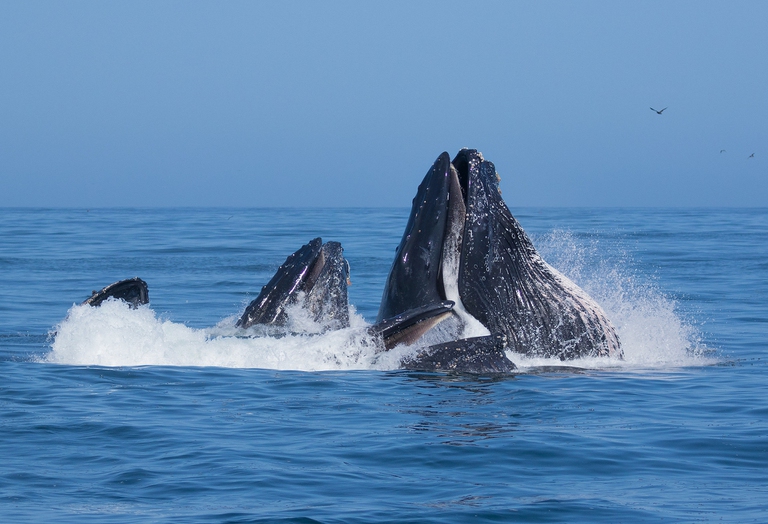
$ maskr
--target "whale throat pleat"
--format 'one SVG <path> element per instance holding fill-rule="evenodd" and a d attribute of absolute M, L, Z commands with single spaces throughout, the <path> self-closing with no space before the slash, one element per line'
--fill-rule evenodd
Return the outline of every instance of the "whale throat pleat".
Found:
<path fill-rule="evenodd" d="M 500 196 L 495 168 L 492 163 L 481 160 L 469 163 L 469 169 L 477 170 L 469 179 L 466 220 L 459 278 L 459 289 L 464 307 L 493 333 L 498 332 L 506 335 L 508 345 L 513 351 L 529 356 L 554 356 L 564 360 L 581 356 L 597 356 L 620 355 L 620 345 L 616 332 L 598 304 L 574 283 L 548 265 L 540 256 L 529 239 Z"/>

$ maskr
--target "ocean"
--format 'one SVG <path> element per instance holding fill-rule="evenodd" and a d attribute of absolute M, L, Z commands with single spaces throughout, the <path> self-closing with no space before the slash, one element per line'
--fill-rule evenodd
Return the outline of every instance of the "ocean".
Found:
<path fill-rule="evenodd" d="M 569 362 L 513 358 L 519 369 L 508 377 L 398 371 L 396 361 L 375 353 L 355 335 L 375 319 L 389 267 L 408 218 L 409 208 L 359 209 L 36 209 L 4 208 L 0 212 L 0 514 L 2 522 L 147 523 L 554 522 L 768 522 L 768 209 L 647 209 L 525 208 L 511 209 L 545 259 L 595 297 L 615 325 L 623 345 L 625 359 L 597 358 Z M 338 332 L 319 334 L 307 319 L 286 337 L 237 338 L 231 325 L 290 253 L 315 237 L 342 242 L 351 269 L 352 328 Z M 150 306 L 132 310 L 116 301 L 95 309 L 77 304 L 113 281 L 137 276 L 149 283 Z"/>

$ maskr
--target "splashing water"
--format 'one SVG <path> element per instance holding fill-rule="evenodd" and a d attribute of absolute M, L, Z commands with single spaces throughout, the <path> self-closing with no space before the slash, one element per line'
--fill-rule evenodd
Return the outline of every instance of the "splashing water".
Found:
<path fill-rule="evenodd" d="M 51 351 L 45 358 L 46 362 L 75 365 L 128 366 L 155 365 L 182 366 L 207 366 L 311 371 L 371 369 L 382 370 L 397 369 L 402 358 L 413 354 L 418 348 L 398 347 L 387 352 L 379 352 L 376 341 L 366 332 L 367 322 L 350 306 L 351 328 L 331 331 L 313 321 L 305 310 L 299 307 L 288 308 L 288 326 L 277 329 L 272 326 L 255 326 L 245 332 L 234 327 L 235 317 L 226 318 L 211 328 L 197 329 L 160 318 L 151 308 L 144 306 L 134 310 L 122 301 L 108 300 L 99 307 L 74 305 L 57 328 Z M 714 363 L 707 349 L 700 344 L 697 330 L 689 323 L 684 322 L 676 311 L 676 304 L 652 284 L 642 284 L 615 265 L 600 260 L 598 245 L 578 243 L 569 232 L 555 231 L 537 240 L 537 247 L 547 261 L 591 295 L 602 307 L 616 328 L 624 350 L 624 360 L 609 358 L 583 358 L 565 363 L 557 359 L 527 358 L 511 353 L 507 354 L 521 371 L 550 366 L 569 366 L 594 369 L 613 369 L 662 368 L 708 365 Z"/>
<path fill-rule="evenodd" d="M 661 292 L 653 282 L 644 283 L 622 270 L 627 264 L 620 266 L 600 259 L 600 249 L 597 240 L 587 244 L 579 243 L 569 231 L 556 230 L 537 240 L 537 248 L 546 260 L 583 289 L 598 302 L 614 325 L 620 339 L 624 355 L 624 361 L 605 358 L 578 359 L 569 364 L 582 367 L 661 368 L 708 365 L 717 362 L 709 355 L 713 352 L 701 343 L 699 333 L 693 324 L 683 320 L 677 311 L 677 304 Z M 522 364 L 527 365 L 542 365 L 553 364 L 553 360 L 541 359 L 532 359 Z"/>
<path fill-rule="evenodd" d="M 145 306 L 132 310 L 122 301 L 108 300 L 98 308 L 76 305 L 71 308 L 66 319 L 58 326 L 51 352 L 47 357 L 47 362 L 78 365 L 124 366 L 157 365 L 180 366 L 210 366 L 244 368 L 290 369 L 310 371 L 341 369 L 377 369 L 374 341 L 361 329 L 356 327 L 319 334 L 309 333 L 289 334 L 254 330 L 255 336 L 242 336 L 243 332 L 234 328 L 234 318 L 225 319 L 212 329 L 197 329 L 159 318 L 153 310 Z M 364 323 L 359 315 L 355 315 L 355 324 Z M 298 326 L 307 323 L 306 317 L 297 321 Z"/>

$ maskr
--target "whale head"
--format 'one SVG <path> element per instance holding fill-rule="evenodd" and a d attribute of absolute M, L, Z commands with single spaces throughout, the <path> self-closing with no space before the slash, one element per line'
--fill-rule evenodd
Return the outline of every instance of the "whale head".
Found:
<path fill-rule="evenodd" d="M 453 160 L 444 152 L 436 160 L 419 185 L 405 230 L 387 279 L 378 315 L 379 321 L 402 313 L 410 309 L 445 301 L 454 302 L 454 313 L 465 323 L 479 322 L 490 334 L 505 334 L 507 349 L 529 356 L 557 357 L 563 360 L 587 356 L 621 356 L 619 340 L 612 325 L 598 304 L 585 292 L 543 260 L 502 199 L 496 167 L 475 149 L 462 149 Z"/>
<path fill-rule="evenodd" d="M 290 255 L 267 284 L 262 289 L 259 295 L 246 308 L 235 326 L 245 329 L 257 324 L 283 325 L 288 321 L 287 308 L 303 299 L 302 306 L 308 309 L 314 321 L 321 323 L 328 329 L 341 329 L 349 326 L 349 315 L 347 287 L 350 283 L 349 264 L 343 256 L 343 250 L 340 243 L 331 241 L 324 244 L 319 237 L 312 240 Z"/>

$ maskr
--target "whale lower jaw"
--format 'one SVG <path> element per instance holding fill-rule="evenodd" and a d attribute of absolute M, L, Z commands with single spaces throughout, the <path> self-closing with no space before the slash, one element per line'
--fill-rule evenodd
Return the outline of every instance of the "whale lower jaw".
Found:
<path fill-rule="evenodd" d="M 517 366 L 506 356 L 505 349 L 507 344 L 506 337 L 501 334 L 487 336 L 466 338 L 433 345 L 413 356 L 404 358 L 400 364 L 403 369 L 422 371 L 447 371 L 476 374 L 506 374 L 515 370 Z"/>

